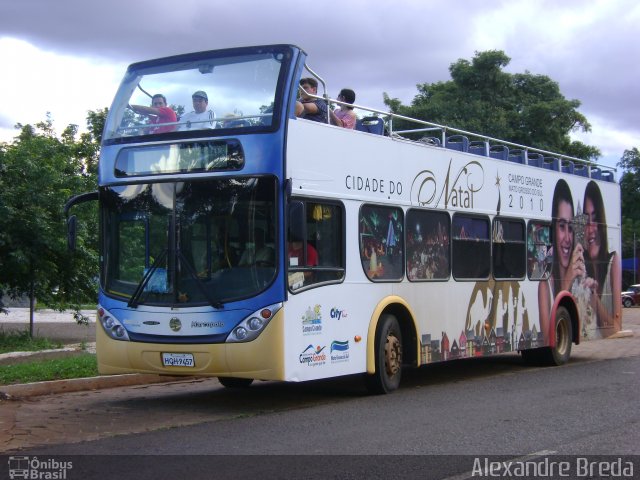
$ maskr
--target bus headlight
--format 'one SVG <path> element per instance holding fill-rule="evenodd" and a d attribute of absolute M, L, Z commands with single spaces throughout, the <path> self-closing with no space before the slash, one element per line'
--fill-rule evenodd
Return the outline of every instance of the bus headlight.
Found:
<path fill-rule="evenodd" d="M 256 311 L 247 317 L 234 328 L 226 339 L 226 343 L 248 342 L 253 340 L 258 337 L 268 324 L 273 317 L 282 307 L 282 303 L 277 303 Z"/>
<path fill-rule="evenodd" d="M 255 331 L 260 330 L 264 325 L 264 321 L 260 318 L 256 317 L 252 317 L 248 322 L 248 326 L 250 330 Z"/>
<path fill-rule="evenodd" d="M 122 324 L 106 310 L 101 307 L 98 310 L 98 314 L 99 322 L 106 334 L 111 338 L 115 340 L 125 341 L 129 341 L 128 333 Z"/>

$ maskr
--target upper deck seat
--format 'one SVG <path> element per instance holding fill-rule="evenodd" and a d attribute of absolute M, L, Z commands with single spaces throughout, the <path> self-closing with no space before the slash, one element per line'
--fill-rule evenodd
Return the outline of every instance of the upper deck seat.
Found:
<path fill-rule="evenodd" d="M 574 170 L 574 164 L 571 160 L 566 160 L 561 162 L 561 170 L 564 174 L 565 173 L 573 174 Z"/>
<path fill-rule="evenodd" d="M 492 145 L 489 150 L 489 156 L 493 158 L 504 160 L 510 160 L 510 151 L 508 147 L 504 145 Z"/>
<path fill-rule="evenodd" d="M 471 153 L 478 155 L 485 156 L 487 155 L 487 149 L 488 145 L 487 142 L 483 141 L 475 140 L 477 141 L 472 141 L 469 143 L 468 152 Z"/>
<path fill-rule="evenodd" d="M 523 164 L 527 165 L 527 160 L 528 158 L 526 150 L 518 149 L 513 149 L 508 152 L 507 160 L 516 163 Z"/>
<path fill-rule="evenodd" d="M 469 141 L 467 137 L 462 135 L 453 135 L 446 138 L 446 148 L 455 150 L 460 151 L 467 152 L 469 148 Z"/>
<path fill-rule="evenodd" d="M 544 160 L 544 158 L 540 153 L 532 152 L 527 155 L 527 164 L 528 164 L 534 167 L 538 167 L 538 168 L 542 167 L 542 163 Z"/>
<path fill-rule="evenodd" d="M 366 117 L 361 119 L 357 119 L 356 124 L 356 130 L 375 134 L 382 135 L 384 132 L 384 122 L 381 117 Z"/>
<path fill-rule="evenodd" d="M 544 157 L 540 154 L 538 154 L 541 158 L 542 167 L 551 170 L 560 171 L 560 159 L 556 157 Z"/>
<path fill-rule="evenodd" d="M 601 174 L 601 178 L 606 181 L 613 182 L 614 180 L 614 175 L 612 171 L 603 171 Z"/>
<path fill-rule="evenodd" d="M 574 171 L 573 173 L 580 176 L 588 176 L 588 167 L 583 164 L 579 164 L 574 166 Z"/>
<path fill-rule="evenodd" d="M 591 167 L 590 172 L 592 180 L 593 179 L 601 179 L 602 177 L 602 171 L 600 168 L 596 167 Z"/>

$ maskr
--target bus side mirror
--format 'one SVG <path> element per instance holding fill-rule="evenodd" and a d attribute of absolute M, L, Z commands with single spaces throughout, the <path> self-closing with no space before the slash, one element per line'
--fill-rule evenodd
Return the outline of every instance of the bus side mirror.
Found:
<path fill-rule="evenodd" d="M 67 220 L 67 243 L 69 252 L 74 252 L 76 248 L 77 230 L 77 220 L 75 215 L 71 215 Z"/>

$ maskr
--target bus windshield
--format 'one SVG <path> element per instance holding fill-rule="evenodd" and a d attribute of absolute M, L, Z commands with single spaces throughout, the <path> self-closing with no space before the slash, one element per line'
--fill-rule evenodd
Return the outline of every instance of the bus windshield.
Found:
<path fill-rule="evenodd" d="M 226 302 L 255 295 L 267 287 L 273 279 L 276 271 L 275 238 L 275 217 L 276 181 L 274 177 L 229 178 L 198 181 L 136 184 L 106 187 L 101 191 L 102 211 L 105 232 L 103 284 L 107 294 L 126 299 L 131 307 L 141 304 L 176 306 L 182 307 L 208 304 L 219 307 Z"/>
<path fill-rule="evenodd" d="M 277 100 L 278 86 L 282 84 L 285 61 L 291 57 L 287 49 L 250 50 L 245 54 L 220 54 L 206 53 L 166 59 L 161 62 L 152 61 L 134 65 L 129 68 L 112 106 L 105 130 L 105 142 L 129 137 L 176 132 L 200 132 L 204 137 L 212 129 L 241 128 L 252 127 L 257 130 L 274 127 L 274 110 Z"/>

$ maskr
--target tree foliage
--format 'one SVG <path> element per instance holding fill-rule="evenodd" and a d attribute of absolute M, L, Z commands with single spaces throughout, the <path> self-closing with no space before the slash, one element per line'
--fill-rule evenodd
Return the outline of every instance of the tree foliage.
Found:
<path fill-rule="evenodd" d="M 621 159 L 618 165 L 623 171 L 620 181 L 622 210 L 622 239 L 623 237 L 622 252 L 623 258 L 631 258 L 634 254 L 634 247 L 633 242 L 635 233 L 636 242 L 640 242 L 640 152 L 636 146 L 629 150 L 625 150 Z"/>
<path fill-rule="evenodd" d="M 106 115 L 105 110 L 89 112 L 87 119 L 88 132 L 78 135 L 77 125 L 69 125 L 60 136 L 56 135 L 50 117 L 34 126 L 18 124 L 19 133 L 12 143 L 0 143 L 0 298 L 3 293 L 13 297 L 25 295 L 53 308 L 77 308 L 81 302 L 95 302 L 98 266 L 97 257 L 97 205 L 79 206 L 77 214 L 82 218 L 75 255 L 68 252 L 66 241 L 66 225 L 63 213 L 63 207 L 67 199 L 73 195 L 96 189 L 97 162 L 100 137 Z"/>
<path fill-rule="evenodd" d="M 546 76 L 533 74 L 529 72 L 513 74 L 503 71 L 511 60 L 504 52 L 496 50 L 477 52 L 471 61 L 460 59 L 450 66 L 451 80 L 444 82 L 417 84 L 418 92 L 409 106 L 404 106 L 398 99 L 390 98 L 385 92 L 384 100 L 391 112 L 489 136 L 516 143 L 593 160 L 601 155 L 598 149 L 570 139 L 569 134 L 574 131 L 590 131 L 590 124 L 578 110 L 581 103 L 577 100 L 568 100 L 562 95 L 558 83 Z M 400 123 L 395 126 L 399 129 L 416 127 Z"/>

